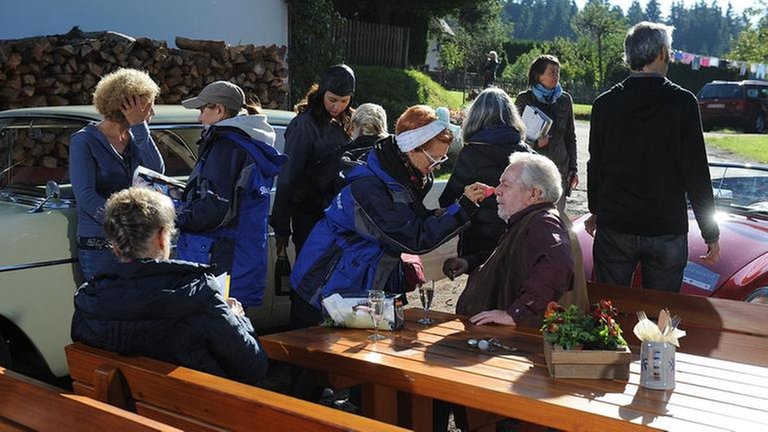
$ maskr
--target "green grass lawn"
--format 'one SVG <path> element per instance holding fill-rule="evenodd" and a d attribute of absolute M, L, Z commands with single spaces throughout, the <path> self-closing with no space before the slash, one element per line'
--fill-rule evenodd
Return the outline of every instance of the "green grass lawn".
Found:
<path fill-rule="evenodd" d="M 768 135 L 735 135 L 731 136 L 725 136 L 707 137 L 705 142 L 709 145 L 733 152 L 749 159 L 762 163 L 768 163 Z"/>
<path fill-rule="evenodd" d="M 461 91 L 457 91 L 445 90 L 444 98 L 448 101 L 449 105 L 452 109 L 458 109 L 462 108 L 463 100 L 463 94 Z"/>
<path fill-rule="evenodd" d="M 591 110 L 592 106 L 584 104 L 574 104 L 573 109 L 575 118 L 578 120 L 590 120 Z"/>

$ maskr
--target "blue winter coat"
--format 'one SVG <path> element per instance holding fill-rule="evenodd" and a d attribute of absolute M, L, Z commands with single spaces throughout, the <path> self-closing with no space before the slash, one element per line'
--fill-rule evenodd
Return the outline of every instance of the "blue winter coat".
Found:
<path fill-rule="evenodd" d="M 378 151 L 369 152 L 366 165 L 357 166 L 345 175 L 350 183 L 333 199 L 325 212 L 325 216 L 315 227 L 306 242 L 293 268 L 291 282 L 295 292 L 316 308 L 320 309 L 321 299 L 337 292 L 345 296 L 365 296 L 369 290 L 380 289 L 393 293 L 404 292 L 401 253 L 424 254 L 436 248 L 468 226 L 472 212 L 477 206 L 465 198 L 449 206 L 443 214 L 435 216 L 433 212 L 421 218 L 414 211 L 414 195 L 381 166 Z"/>
<path fill-rule="evenodd" d="M 75 311 L 72 321 L 71 335 L 73 340 L 123 355 L 142 355 L 250 384 L 255 384 L 266 375 L 267 357 L 260 347 L 248 318 L 235 315 L 216 291 L 216 282 L 208 272 L 208 267 L 177 261 L 140 260 L 127 263 L 115 263 L 77 290 L 74 297 Z"/>
<path fill-rule="evenodd" d="M 263 116 L 240 116 L 212 125 L 204 136 L 200 157 L 190 177 L 177 218 L 180 234 L 177 246 L 177 257 L 183 260 L 216 266 L 213 270 L 217 274 L 226 272 L 230 274 L 230 295 L 238 299 L 245 306 L 261 306 L 266 283 L 268 252 L 268 217 L 271 188 L 280 167 L 288 159 L 273 147 L 274 132 Z"/>

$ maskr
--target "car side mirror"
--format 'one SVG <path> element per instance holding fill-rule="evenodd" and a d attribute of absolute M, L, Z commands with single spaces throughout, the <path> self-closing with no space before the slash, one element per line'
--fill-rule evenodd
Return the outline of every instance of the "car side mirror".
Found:
<path fill-rule="evenodd" d="M 38 213 L 42 211 L 45 204 L 49 202 L 59 203 L 61 194 L 60 187 L 55 181 L 49 180 L 46 185 L 46 196 L 44 200 L 33 209 L 28 212 L 31 213 Z"/>
<path fill-rule="evenodd" d="M 60 187 L 55 180 L 49 180 L 46 185 L 46 199 L 53 202 L 60 202 L 61 192 Z"/>

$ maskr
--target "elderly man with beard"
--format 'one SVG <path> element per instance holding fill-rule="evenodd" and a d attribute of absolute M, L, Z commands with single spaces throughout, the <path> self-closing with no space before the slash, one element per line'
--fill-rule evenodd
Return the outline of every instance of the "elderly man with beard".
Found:
<path fill-rule="evenodd" d="M 496 190 L 499 217 L 507 222 L 507 229 L 489 259 L 470 276 L 465 289 L 457 302 L 457 313 L 471 316 L 470 321 L 476 325 L 492 324 L 538 326 L 549 301 L 557 301 L 574 286 L 574 263 L 569 233 L 555 206 L 562 193 L 560 175 L 554 163 L 544 156 L 526 153 L 513 153 Z M 468 268 L 462 258 L 455 257 L 444 262 L 444 270 L 447 275 L 454 276 Z"/>

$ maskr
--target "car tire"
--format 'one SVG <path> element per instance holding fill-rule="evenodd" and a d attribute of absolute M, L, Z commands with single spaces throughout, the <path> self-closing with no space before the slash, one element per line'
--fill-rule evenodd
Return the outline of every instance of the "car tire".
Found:
<path fill-rule="evenodd" d="M 759 115 L 756 115 L 753 121 L 752 127 L 752 131 L 755 133 L 764 133 L 766 129 L 766 119 L 765 115 L 761 114 L 757 114 Z"/>
<path fill-rule="evenodd" d="M 768 304 L 768 287 L 764 287 L 756 290 L 751 293 L 745 300 L 745 302 L 752 303 L 764 304 Z"/>
<path fill-rule="evenodd" d="M 704 123 L 702 125 L 703 131 L 708 132 L 710 132 L 713 128 L 714 127 L 710 124 Z"/>

